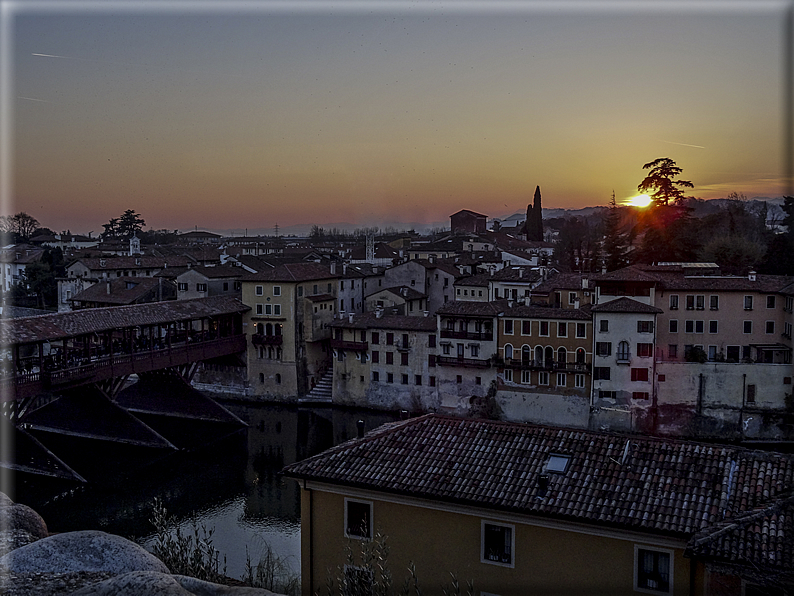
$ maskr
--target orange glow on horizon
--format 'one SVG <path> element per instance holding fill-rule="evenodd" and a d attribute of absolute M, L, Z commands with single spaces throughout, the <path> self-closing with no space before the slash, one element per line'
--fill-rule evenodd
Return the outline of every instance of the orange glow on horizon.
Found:
<path fill-rule="evenodd" d="M 623 202 L 624 205 L 637 207 L 642 208 L 648 207 L 652 202 L 651 197 L 646 194 L 642 194 L 631 198 Z"/>

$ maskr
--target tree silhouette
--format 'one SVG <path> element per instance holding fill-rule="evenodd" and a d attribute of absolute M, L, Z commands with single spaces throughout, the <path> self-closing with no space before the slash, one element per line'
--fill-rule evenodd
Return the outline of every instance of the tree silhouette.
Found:
<path fill-rule="evenodd" d="M 609 205 L 609 209 L 604 220 L 604 264 L 607 271 L 613 271 L 622 268 L 628 264 L 628 257 L 627 259 L 628 247 L 627 236 L 622 230 L 621 214 L 616 205 L 614 191 Z"/>
<path fill-rule="evenodd" d="M 638 186 L 639 192 L 647 194 L 651 197 L 654 206 L 668 205 L 669 203 L 680 204 L 686 199 L 692 198 L 684 195 L 682 188 L 695 188 L 691 181 L 681 180 L 673 180 L 683 172 L 671 158 L 659 158 L 643 165 L 643 169 L 648 169 L 649 173 Z"/>

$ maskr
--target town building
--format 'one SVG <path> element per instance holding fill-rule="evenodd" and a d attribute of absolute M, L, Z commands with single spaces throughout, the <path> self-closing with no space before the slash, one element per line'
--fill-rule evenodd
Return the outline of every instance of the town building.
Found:
<path fill-rule="evenodd" d="M 794 461 L 790 455 L 749 450 L 740 447 L 543 426 L 446 417 L 432 414 L 380 426 L 365 435 L 286 467 L 284 472 L 301 486 L 301 572 L 304 596 L 317 593 L 334 571 L 357 593 L 369 593 L 381 574 L 374 561 L 361 558 L 361 551 L 386 541 L 388 556 L 384 563 L 399 586 L 412 568 L 420 586 L 448 586 L 454 577 L 462 588 L 470 581 L 479 595 L 522 596 L 526 594 L 633 594 L 746 596 L 750 594 L 783 594 L 794 587 L 794 527 L 788 521 L 793 509 Z"/>
<path fill-rule="evenodd" d="M 187 299 L 221 295 L 233 295 L 239 298 L 241 294 L 241 285 L 240 278 L 247 273 L 243 268 L 230 265 L 216 265 L 212 266 L 201 266 L 191 267 L 178 275 L 175 280 L 177 288 L 177 299 Z"/>
<path fill-rule="evenodd" d="M 568 309 L 529 305 L 511 301 L 500 301 L 498 333 L 498 371 L 497 402 L 502 419 L 587 428 L 589 423 L 593 335 L 590 309 Z"/>
<path fill-rule="evenodd" d="M 252 308 L 244 317 L 244 330 L 252 337 L 247 350 L 248 393 L 251 397 L 285 401 L 293 401 L 306 395 L 327 374 L 331 374 L 330 324 L 336 315 L 336 298 L 337 278 L 328 267 L 315 263 L 294 263 L 242 276 L 242 302 Z"/>
<path fill-rule="evenodd" d="M 347 316 L 330 324 L 334 336 L 330 343 L 334 351 L 333 374 L 333 404 L 394 410 L 433 411 L 439 407 L 436 361 L 437 349 L 437 326 L 435 317 L 394 315 L 379 309 L 373 312 Z"/>

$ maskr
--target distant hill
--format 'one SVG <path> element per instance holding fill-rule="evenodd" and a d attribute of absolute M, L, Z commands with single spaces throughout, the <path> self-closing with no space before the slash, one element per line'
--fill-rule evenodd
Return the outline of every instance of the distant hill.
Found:
<path fill-rule="evenodd" d="M 341 222 L 317 224 L 326 230 L 337 229 L 347 231 L 352 231 L 366 227 L 378 226 L 381 231 L 388 229 L 403 231 L 413 230 L 420 233 L 425 233 L 438 228 L 448 229 L 451 222 L 447 219 L 442 221 L 428 223 L 391 221 L 378 224 L 356 224 L 348 222 Z M 607 207 L 605 205 L 588 207 L 577 209 L 543 208 L 542 212 L 544 220 L 561 217 L 581 217 L 590 218 Z M 783 202 L 783 197 L 767 197 L 755 196 L 745 201 L 752 210 L 762 202 L 768 203 L 769 217 L 782 217 L 783 213 L 781 206 Z M 206 230 L 226 236 L 274 236 L 274 228 L 264 228 L 210 229 Z M 725 207 L 731 200 L 723 198 L 696 201 L 696 215 L 701 216 Z M 308 236 L 314 224 L 309 223 L 279 227 L 279 236 Z M 526 217 L 525 211 L 519 211 L 509 215 L 488 217 L 489 225 L 495 218 L 501 221 L 522 220 Z"/>

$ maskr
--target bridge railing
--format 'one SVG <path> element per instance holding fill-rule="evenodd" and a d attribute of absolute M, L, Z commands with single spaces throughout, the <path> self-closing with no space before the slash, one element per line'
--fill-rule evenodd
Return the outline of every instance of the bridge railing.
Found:
<path fill-rule="evenodd" d="M 152 349 L 126 354 L 115 354 L 101 357 L 72 366 L 52 370 L 23 372 L 0 379 L 0 386 L 15 385 L 17 395 L 21 389 L 28 388 L 28 392 L 55 386 L 100 380 L 130 374 L 146 372 L 244 351 L 246 347 L 246 336 L 241 334 L 227 337 L 193 342 L 183 341 L 161 349 Z"/>

